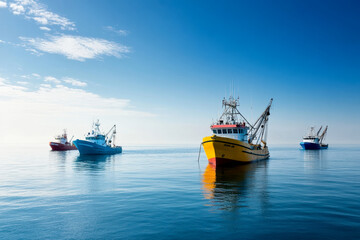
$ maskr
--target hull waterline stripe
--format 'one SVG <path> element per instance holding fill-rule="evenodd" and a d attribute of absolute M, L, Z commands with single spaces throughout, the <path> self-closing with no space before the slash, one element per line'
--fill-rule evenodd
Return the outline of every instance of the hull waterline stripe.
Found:
<path fill-rule="evenodd" d="M 245 153 L 259 156 L 269 157 L 269 154 L 258 154 L 245 151 L 242 151 Z"/>

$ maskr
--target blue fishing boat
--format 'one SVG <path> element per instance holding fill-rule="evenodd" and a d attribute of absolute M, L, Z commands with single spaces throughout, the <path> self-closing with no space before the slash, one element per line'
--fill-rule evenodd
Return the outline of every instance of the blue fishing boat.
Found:
<path fill-rule="evenodd" d="M 326 126 L 326 127 L 322 133 L 320 134 L 322 127 L 320 127 L 320 128 L 316 134 L 314 132 L 314 127 L 311 127 L 310 133 L 306 136 L 303 137 L 303 141 L 299 144 L 301 145 L 303 149 L 308 150 L 313 150 L 326 149 L 328 148 L 328 144 L 324 144 L 323 141 L 325 137 L 327 132 L 328 126 Z"/>
<path fill-rule="evenodd" d="M 122 152 L 122 146 L 116 146 L 115 144 L 116 128 L 116 124 L 109 130 L 107 134 L 102 133 L 100 130 L 100 126 L 99 119 L 97 122 L 93 123 L 93 127 L 92 131 L 85 136 L 85 140 L 78 139 L 73 142 L 79 151 L 81 155 L 99 155 L 116 154 Z"/>

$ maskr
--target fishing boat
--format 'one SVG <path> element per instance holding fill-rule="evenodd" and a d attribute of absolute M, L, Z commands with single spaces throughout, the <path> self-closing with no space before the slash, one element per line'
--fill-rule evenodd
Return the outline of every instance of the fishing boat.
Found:
<path fill-rule="evenodd" d="M 313 150 L 326 149 L 328 148 L 328 144 L 323 143 L 324 140 L 327 133 L 328 127 L 327 125 L 321 134 L 322 127 L 322 125 L 315 135 L 314 128 L 315 127 L 312 127 L 310 128 L 310 132 L 305 137 L 304 135 L 303 140 L 300 144 L 304 150 Z"/>
<path fill-rule="evenodd" d="M 65 128 L 63 134 L 56 136 L 55 139 L 57 141 L 53 142 L 49 142 L 49 144 L 52 150 L 55 151 L 62 151 L 71 150 L 75 150 L 77 149 L 75 145 L 71 141 L 73 137 L 68 142 L 66 130 Z"/>
<path fill-rule="evenodd" d="M 122 146 L 116 146 L 115 144 L 116 128 L 116 124 L 105 134 L 100 131 L 100 124 L 98 119 L 97 122 L 94 122 L 91 132 L 88 132 L 86 136 L 85 135 L 85 140 L 76 139 L 74 143 L 81 155 L 99 155 L 116 154 L 122 152 Z"/>
<path fill-rule="evenodd" d="M 208 159 L 209 163 L 215 166 L 220 165 L 239 163 L 249 163 L 255 161 L 268 159 L 270 155 L 267 146 L 267 137 L 268 121 L 270 113 L 270 109 L 273 99 L 270 100 L 270 102 L 264 111 L 254 124 L 250 124 L 248 120 L 243 116 L 237 108 L 239 105 L 239 101 L 230 96 L 229 100 L 223 99 L 222 103 L 224 110 L 218 121 L 211 125 L 210 127 L 214 135 L 203 138 L 202 145 Z"/>

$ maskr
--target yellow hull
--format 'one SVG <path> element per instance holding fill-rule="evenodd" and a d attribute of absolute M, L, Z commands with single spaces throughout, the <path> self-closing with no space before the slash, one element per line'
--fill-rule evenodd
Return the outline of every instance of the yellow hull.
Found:
<path fill-rule="evenodd" d="M 245 142 L 234 139 L 221 137 L 214 135 L 203 138 L 203 142 L 202 144 L 207 157 L 209 162 L 214 165 L 221 165 L 233 163 L 249 163 L 255 161 L 261 160 L 268 159 L 270 155 L 267 147 L 261 147 L 258 145 L 252 145 Z"/>

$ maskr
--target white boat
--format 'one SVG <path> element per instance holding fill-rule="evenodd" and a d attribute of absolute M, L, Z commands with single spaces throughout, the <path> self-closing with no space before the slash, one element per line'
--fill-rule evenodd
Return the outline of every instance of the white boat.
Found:
<path fill-rule="evenodd" d="M 328 126 L 326 126 L 326 127 L 322 133 L 320 134 L 322 127 L 320 127 L 320 128 L 316 134 L 315 135 L 314 128 L 315 127 L 311 127 L 309 134 L 303 137 L 303 141 L 300 144 L 304 150 L 309 150 L 327 149 L 329 144 L 324 144 L 323 141 L 325 138 L 327 132 Z"/>

